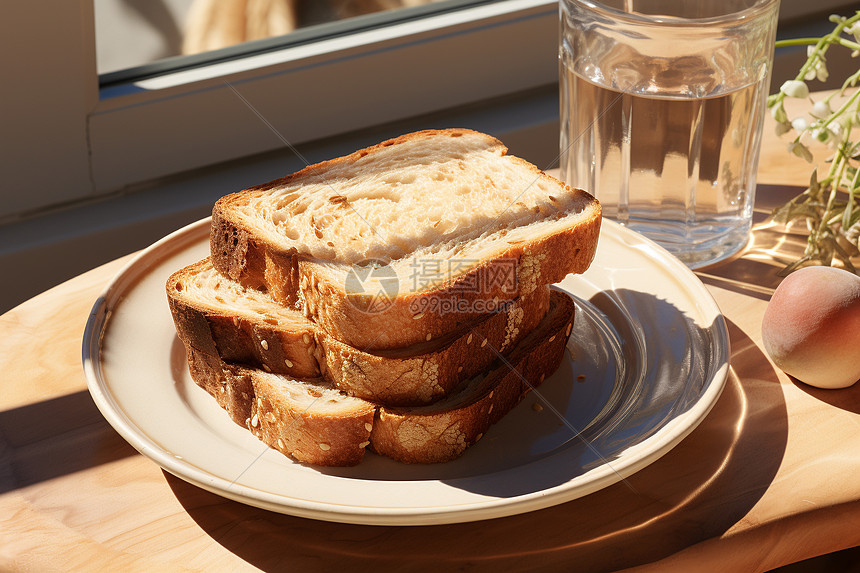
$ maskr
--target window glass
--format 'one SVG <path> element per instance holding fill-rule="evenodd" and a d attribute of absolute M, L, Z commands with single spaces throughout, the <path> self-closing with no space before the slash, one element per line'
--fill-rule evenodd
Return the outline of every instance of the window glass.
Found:
<path fill-rule="evenodd" d="M 156 62 L 162 62 L 161 69 L 207 60 L 200 55 L 236 56 L 244 52 L 272 47 L 273 43 L 259 41 L 279 38 L 279 45 L 300 39 L 304 41 L 315 36 L 347 31 L 363 26 L 383 24 L 387 21 L 480 3 L 466 0 L 94 0 L 98 73 L 102 75 L 132 69 L 139 73 L 146 73 L 146 67 Z M 175 61 L 176 56 L 198 56 L 184 61 Z M 349 25 L 332 26 L 348 21 Z M 234 49 L 244 44 L 243 51 Z"/>

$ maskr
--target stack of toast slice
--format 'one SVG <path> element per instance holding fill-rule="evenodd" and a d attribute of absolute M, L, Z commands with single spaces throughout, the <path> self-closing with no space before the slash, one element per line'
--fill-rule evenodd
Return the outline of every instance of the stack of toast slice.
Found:
<path fill-rule="evenodd" d="M 321 465 L 355 465 L 368 449 L 406 463 L 440 463 L 458 457 L 532 389 L 558 368 L 572 327 L 575 304 L 569 296 L 549 285 L 588 268 L 595 253 L 601 218 L 600 206 L 588 193 L 568 187 L 513 155 L 497 139 L 468 129 L 447 129 L 408 134 L 220 199 L 213 208 L 210 257 L 177 271 L 167 280 L 166 289 L 177 332 L 186 349 L 191 376 L 232 418 L 270 446 L 298 461 Z"/>

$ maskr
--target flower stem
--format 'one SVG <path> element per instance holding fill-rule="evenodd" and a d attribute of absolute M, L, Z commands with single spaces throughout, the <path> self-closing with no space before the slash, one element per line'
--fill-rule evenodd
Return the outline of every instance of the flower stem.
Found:
<path fill-rule="evenodd" d="M 841 224 L 844 229 L 850 227 L 854 209 L 854 197 L 858 182 L 858 176 L 860 176 L 860 168 L 855 169 L 854 176 L 848 188 L 848 200 L 842 215 L 842 219 Z"/>

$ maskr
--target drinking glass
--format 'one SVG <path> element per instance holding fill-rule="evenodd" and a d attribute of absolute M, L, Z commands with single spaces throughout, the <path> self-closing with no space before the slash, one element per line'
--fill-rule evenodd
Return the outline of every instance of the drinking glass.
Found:
<path fill-rule="evenodd" d="M 587 190 L 600 200 L 605 215 L 657 242 L 694 269 L 729 257 L 744 247 L 750 234 L 761 132 L 771 74 L 779 0 L 561 0 L 560 83 L 560 175 L 569 185 Z"/>

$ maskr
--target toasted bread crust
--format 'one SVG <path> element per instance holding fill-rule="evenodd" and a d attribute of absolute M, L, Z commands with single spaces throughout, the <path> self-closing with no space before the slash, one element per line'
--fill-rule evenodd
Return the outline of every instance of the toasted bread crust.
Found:
<path fill-rule="evenodd" d="M 374 451 L 405 463 L 434 463 L 448 461 L 457 457 L 470 446 L 479 440 L 489 428 L 509 412 L 532 390 L 559 368 L 573 322 L 575 307 L 571 297 L 554 290 L 552 300 L 553 307 L 536 335 L 526 340 L 505 359 L 503 364 L 488 372 L 482 383 L 467 404 L 452 411 L 443 408 L 407 409 L 382 406 L 378 409 L 370 439 Z"/>
<path fill-rule="evenodd" d="M 285 399 L 285 393 L 268 379 L 257 374 L 252 370 L 225 363 L 217 357 L 186 346 L 190 374 L 195 383 L 213 396 L 234 422 L 250 431 L 259 439 L 271 447 L 298 461 L 323 466 L 350 466 L 358 464 L 364 456 L 376 408 L 373 404 L 365 403 L 359 408 L 337 415 L 321 415 L 313 411 L 305 411 L 291 408 Z"/>
<path fill-rule="evenodd" d="M 550 310 L 540 325 L 503 359 L 498 361 L 482 380 L 465 386 L 461 394 L 451 398 L 450 407 L 443 401 L 432 405 L 410 408 L 392 408 L 350 398 L 350 405 L 333 413 L 315 409 L 314 404 L 298 409 L 290 401 L 285 386 L 322 388 L 324 383 L 295 381 L 260 371 L 226 363 L 195 348 L 186 345 L 190 371 L 195 382 L 212 395 L 236 423 L 246 428 L 265 443 L 298 461 L 319 465 L 344 466 L 359 464 L 367 447 L 403 463 L 435 463 L 453 460 L 460 456 L 494 424 L 520 402 L 524 396 L 558 368 L 572 327 L 575 309 L 574 301 L 564 293 L 555 290 L 551 293 Z"/>
<path fill-rule="evenodd" d="M 195 276 L 210 269 L 206 259 L 173 273 L 166 282 L 167 297 L 178 335 L 185 344 L 230 363 L 238 363 L 300 378 L 324 377 L 347 394 L 389 405 L 418 405 L 431 402 L 449 393 L 460 382 L 481 372 L 496 359 L 495 351 L 506 352 L 515 345 L 543 319 L 549 306 L 549 290 L 546 286 L 515 300 L 497 312 L 484 315 L 442 338 L 395 352 L 368 352 L 342 343 L 315 324 L 296 313 L 298 320 L 285 323 L 247 313 L 240 300 L 234 309 L 226 304 L 216 308 L 200 301 L 189 288 Z"/>
<path fill-rule="evenodd" d="M 310 322 L 303 323 L 307 328 L 290 329 L 280 325 L 251 319 L 238 313 L 218 312 L 177 295 L 174 286 L 191 267 L 187 267 L 178 273 L 172 275 L 167 284 L 168 302 L 178 337 L 185 343 L 211 356 L 218 357 L 227 362 L 242 363 L 303 378 L 312 378 L 320 375 L 319 363 L 314 355 L 317 351 L 313 338 L 315 327 Z"/>
<path fill-rule="evenodd" d="M 226 411 L 232 420 L 239 425 L 247 427 L 251 419 L 254 399 L 254 391 L 250 373 L 229 368 L 216 356 L 199 351 L 186 345 L 186 354 L 190 373 L 193 380 L 202 388 L 214 397 L 219 406 Z"/>
<path fill-rule="evenodd" d="M 496 351 L 505 353 L 536 327 L 547 313 L 550 298 L 549 289 L 543 287 L 512 302 L 508 311 L 494 313 L 467 324 L 456 338 L 437 350 L 413 356 L 394 356 L 384 352 L 360 352 L 328 335 L 318 336 L 323 352 L 326 377 L 334 382 L 341 389 L 349 394 L 387 405 L 418 405 L 433 402 L 447 395 L 462 381 L 482 372 L 497 359 Z"/>
<path fill-rule="evenodd" d="M 299 281 L 309 285 L 301 289 L 305 314 L 335 338 L 349 345 L 372 349 L 387 349 L 403 347 L 459 330 L 482 314 L 479 310 L 450 313 L 425 311 L 434 307 L 434 301 L 447 301 L 462 308 L 481 308 L 476 302 L 491 300 L 508 301 L 532 292 L 539 287 L 559 282 L 570 273 L 582 273 L 589 267 L 594 257 L 600 226 L 600 215 L 563 232 L 526 244 L 513 245 L 499 258 L 485 262 L 443 287 L 429 292 L 412 293 L 392 299 L 388 308 L 379 312 L 368 312 L 338 285 L 329 283 L 315 268 L 315 262 L 298 260 Z M 493 284 L 499 265 L 515 260 L 517 289 L 506 290 L 500 286 L 480 293 L 467 287 L 473 284 Z"/>
<path fill-rule="evenodd" d="M 363 458 L 369 439 L 376 408 L 372 403 L 366 402 L 359 408 L 335 416 L 320 413 L 312 406 L 300 412 L 292 408 L 283 391 L 273 377 L 251 376 L 255 396 L 248 428 L 256 437 L 278 451 L 299 461 L 317 465 L 338 466 L 349 466 L 358 464 Z"/>

